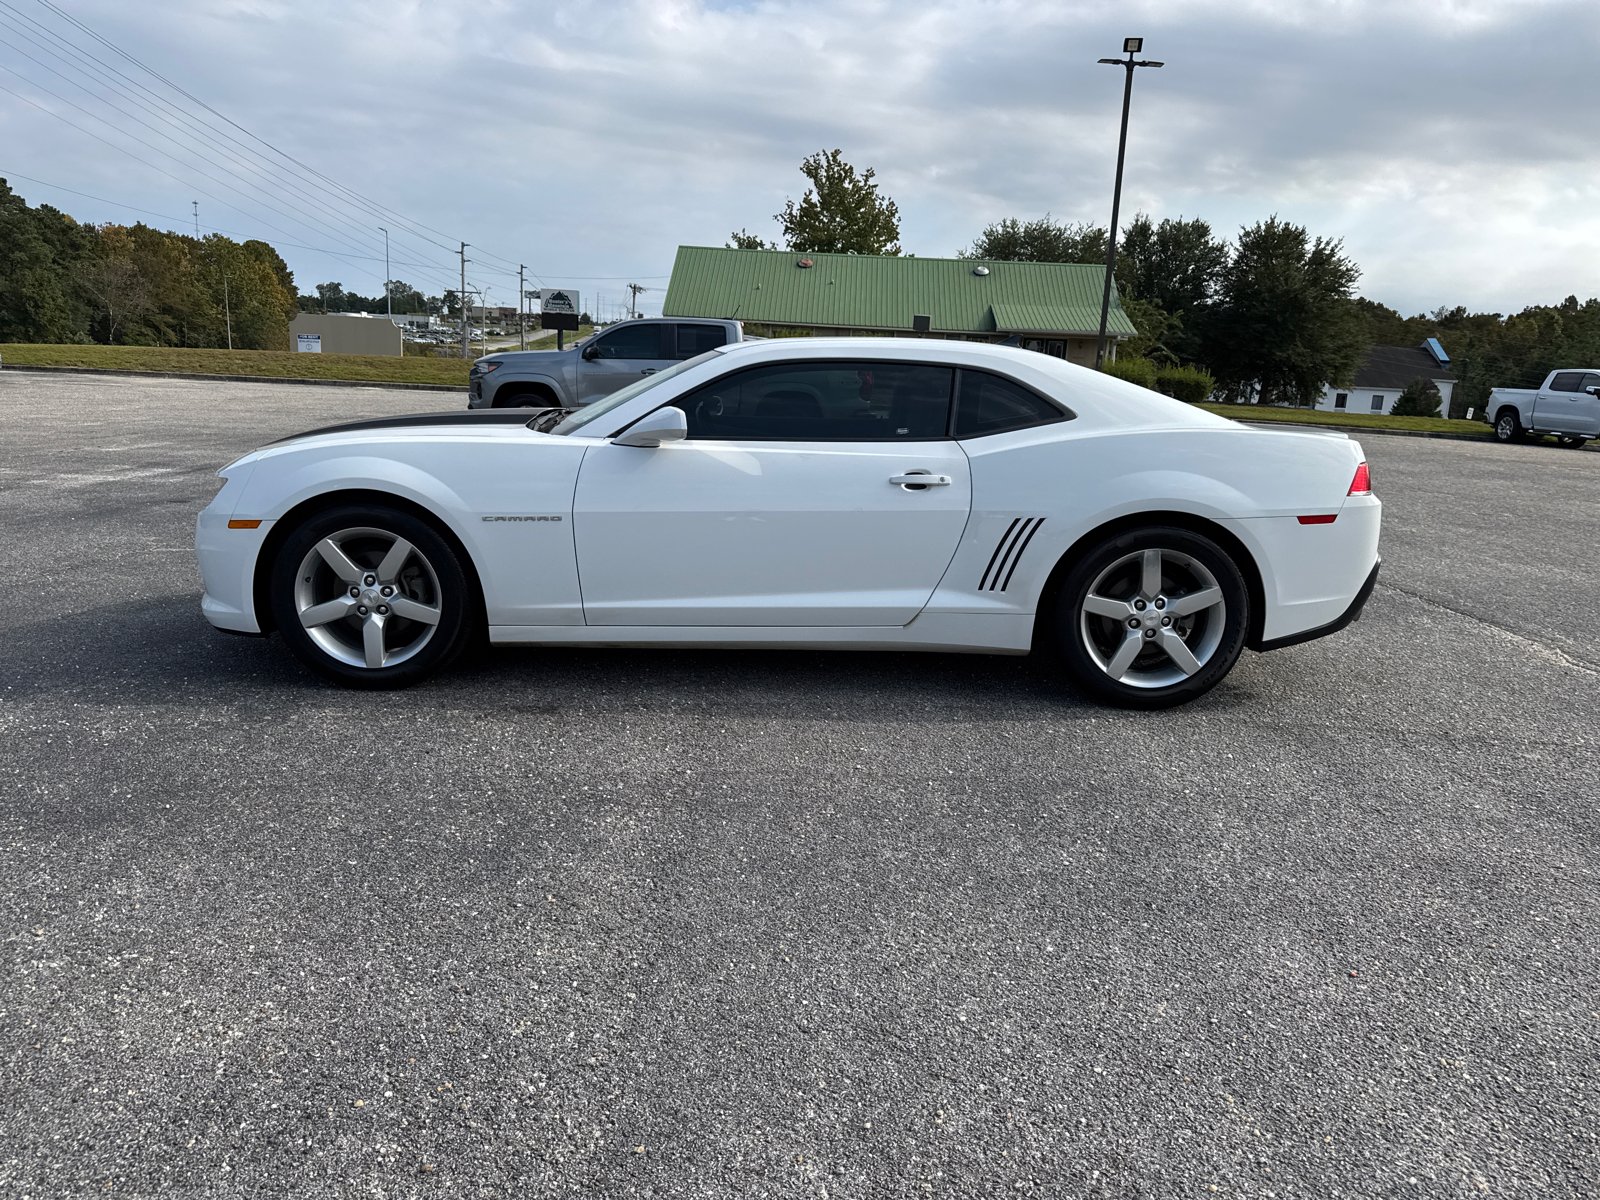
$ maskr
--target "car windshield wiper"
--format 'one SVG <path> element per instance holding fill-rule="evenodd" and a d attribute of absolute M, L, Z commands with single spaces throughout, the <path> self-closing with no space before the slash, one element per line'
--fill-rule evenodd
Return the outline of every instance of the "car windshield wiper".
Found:
<path fill-rule="evenodd" d="M 527 423 L 528 428 L 537 432 L 549 432 L 568 415 L 577 410 L 573 408 L 549 408 L 536 413 Z"/>

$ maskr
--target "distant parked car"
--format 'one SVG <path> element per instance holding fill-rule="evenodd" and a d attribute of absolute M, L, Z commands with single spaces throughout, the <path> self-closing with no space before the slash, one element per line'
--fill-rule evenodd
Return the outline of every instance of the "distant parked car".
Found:
<path fill-rule="evenodd" d="M 1600 368 L 1586 369 L 1564 369 L 1552 371 L 1538 389 L 1493 389 L 1486 406 L 1492 415 L 1496 438 L 1502 442 L 1519 441 L 1530 435 L 1554 434 L 1561 445 L 1577 448 L 1600 436 Z"/>
<path fill-rule="evenodd" d="M 468 408 L 532 407 L 537 408 L 579 408 L 669 367 L 710 350 L 745 340 L 740 321 L 643 318 L 618 323 L 563 351 L 501 351 L 478 358 L 469 375 Z"/>
<path fill-rule="evenodd" d="M 1026 351 L 939 340 L 802 338 L 729 345 L 677 362 L 543 428 L 548 416 L 507 409 L 405 416 L 332 427 L 274 443 L 222 469 L 227 482 L 197 522 L 206 618 L 222 629 L 259 634 L 275 628 L 308 667 L 346 686 L 394 688 L 438 670 L 482 630 L 497 644 L 914 650 L 1017 654 L 1051 646 L 1083 689 L 1110 703 L 1158 709 L 1198 697 L 1223 679 L 1246 646 L 1263 651 L 1335 633 L 1358 616 L 1377 579 L 1380 512 L 1360 445 L 1341 434 L 1251 428 L 1089 369 Z"/>

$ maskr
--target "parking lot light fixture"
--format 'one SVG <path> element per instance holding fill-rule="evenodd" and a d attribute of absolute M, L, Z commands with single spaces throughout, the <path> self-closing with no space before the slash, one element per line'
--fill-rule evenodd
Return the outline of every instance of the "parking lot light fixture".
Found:
<path fill-rule="evenodd" d="M 1096 356 L 1096 368 L 1100 369 L 1105 362 L 1109 305 L 1115 263 L 1120 202 L 1133 77 L 1135 69 L 1141 67 L 1162 68 L 1163 62 L 1135 59 L 1135 55 L 1142 51 L 1143 38 L 1125 38 L 1122 46 L 1127 59 L 1101 58 L 1097 63 L 1123 66 L 1126 72 L 1115 177 L 1112 213 L 1108 235 L 1108 252 Z"/>

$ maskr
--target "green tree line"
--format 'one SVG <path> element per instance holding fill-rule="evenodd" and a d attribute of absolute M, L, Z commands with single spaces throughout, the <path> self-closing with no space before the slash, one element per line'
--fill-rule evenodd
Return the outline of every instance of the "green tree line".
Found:
<path fill-rule="evenodd" d="M 1317 236 L 1277 215 L 1241 228 L 1232 242 L 1217 236 L 1205 219 L 1154 219 L 1139 213 L 1119 236 L 1115 276 L 1120 301 L 1139 333 L 1121 347 L 1118 371 L 1142 382 L 1173 378 L 1215 387 L 1219 399 L 1292 404 L 1312 404 L 1327 383 L 1345 387 L 1371 345 L 1419 346 L 1426 337 L 1438 337 L 1457 376 L 1451 415 L 1482 409 L 1491 387 L 1537 385 L 1551 368 L 1600 363 L 1600 299 L 1528 307 L 1511 315 L 1447 307 L 1411 318 L 1355 294 L 1361 271 L 1337 239 Z M 785 249 L 801 252 L 900 254 L 898 212 L 893 200 L 880 193 L 871 169 L 858 173 L 838 149 L 807 156 L 799 169 L 811 186 L 773 218 L 781 229 Z M 1105 263 L 1108 248 L 1106 227 L 1058 222 L 1047 216 L 1030 220 L 1008 218 L 991 224 L 958 256 L 993 261 Z M 732 249 L 780 248 L 742 229 L 729 238 Z M 1423 408 L 1430 404 L 1425 387 L 1408 403 Z"/>
<path fill-rule="evenodd" d="M 83 224 L 47 204 L 32 208 L 0 178 L 0 342 L 89 343 L 224 348 L 231 341 L 234 348 L 286 350 L 289 320 L 299 307 L 292 272 L 270 244 L 257 240 L 238 242 L 218 234 L 197 238 L 138 225 Z"/>

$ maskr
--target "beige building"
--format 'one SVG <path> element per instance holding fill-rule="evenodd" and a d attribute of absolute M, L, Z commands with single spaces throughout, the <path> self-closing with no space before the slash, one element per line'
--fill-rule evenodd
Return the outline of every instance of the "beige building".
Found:
<path fill-rule="evenodd" d="M 300 313 L 291 320 L 288 350 L 315 353 L 403 356 L 404 340 L 400 327 L 385 316 L 372 317 L 361 315 Z"/>

